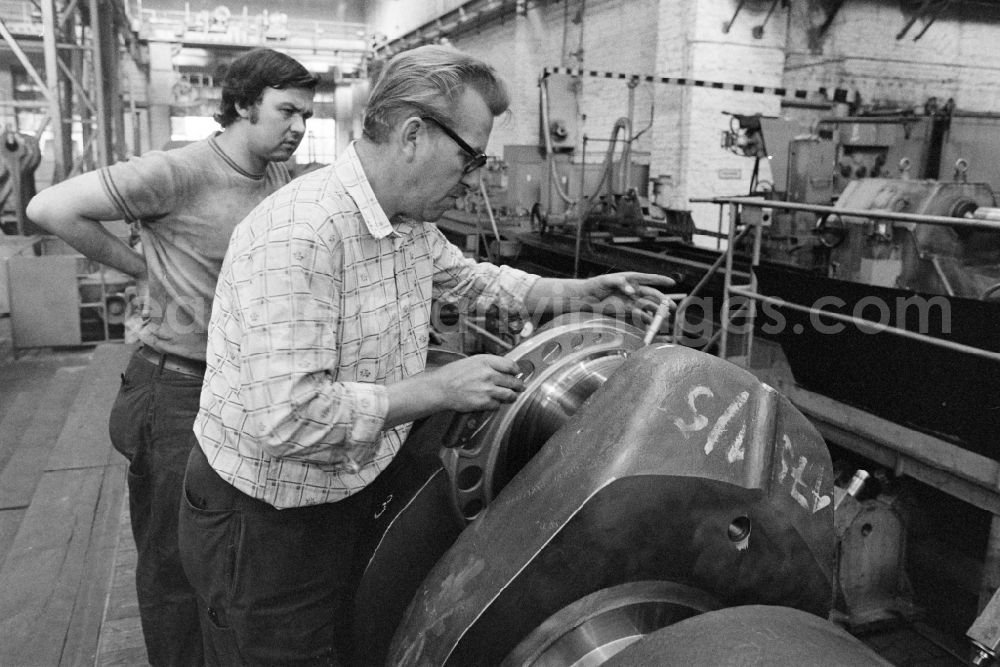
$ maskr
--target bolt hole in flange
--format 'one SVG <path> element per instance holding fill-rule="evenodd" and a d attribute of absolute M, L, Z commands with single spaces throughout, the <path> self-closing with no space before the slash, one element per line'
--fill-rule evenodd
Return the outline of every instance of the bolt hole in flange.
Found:
<path fill-rule="evenodd" d="M 556 341 L 551 341 L 544 349 L 542 355 L 542 359 L 545 363 L 550 364 L 555 361 L 559 357 L 562 350 L 562 347 L 560 343 Z"/>
<path fill-rule="evenodd" d="M 482 512 L 485 507 L 484 502 L 478 498 L 473 498 L 472 500 L 462 505 L 462 514 L 467 520 L 471 521 L 477 517 Z"/>
<path fill-rule="evenodd" d="M 459 471 L 457 482 L 458 488 L 462 491 L 468 491 L 476 487 L 482 479 L 483 475 L 483 469 L 475 465 L 466 467 Z"/>
<path fill-rule="evenodd" d="M 474 439 L 472 439 L 461 445 L 461 449 L 466 456 L 475 456 L 482 448 L 483 443 Z"/>
<path fill-rule="evenodd" d="M 751 522 L 749 517 L 745 516 L 739 516 L 732 520 L 727 530 L 727 535 L 729 539 L 737 549 L 742 551 L 748 547 L 751 530 Z"/>

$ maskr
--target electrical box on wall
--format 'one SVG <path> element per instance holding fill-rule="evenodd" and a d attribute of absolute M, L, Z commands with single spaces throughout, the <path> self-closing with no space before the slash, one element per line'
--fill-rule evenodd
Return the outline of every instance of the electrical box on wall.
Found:
<path fill-rule="evenodd" d="M 581 85 L 580 78 L 565 74 L 551 74 L 542 80 L 543 92 L 541 99 L 543 106 L 541 117 L 543 126 L 541 130 L 541 143 L 545 144 L 545 132 L 548 135 L 552 151 L 567 152 L 573 151 L 577 145 L 579 133 L 579 118 L 578 95 Z"/>

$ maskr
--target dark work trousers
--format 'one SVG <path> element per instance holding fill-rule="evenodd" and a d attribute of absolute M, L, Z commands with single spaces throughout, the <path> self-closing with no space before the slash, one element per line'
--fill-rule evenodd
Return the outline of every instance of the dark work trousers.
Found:
<path fill-rule="evenodd" d="M 279 510 L 236 489 L 213 471 L 200 447 L 195 447 L 189 458 L 179 522 L 179 535 L 183 564 L 198 595 L 204 636 L 206 661 L 209 665 L 344 665 L 350 652 L 350 614 L 365 536 L 371 527 L 375 500 L 379 497 L 375 484 L 340 502 Z"/>
<path fill-rule="evenodd" d="M 129 461 L 127 478 L 130 497 L 131 526 L 137 549 L 136 586 L 143 632 L 149 661 L 153 667 L 203 665 L 202 641 L 195 594 L 183 571 L 177 541 L 177 515 L 188 454 L 196 444 L 192 428 L 198 409 L 202 378 L 162 368 L 134 355 L 122 377 L 121 387 L 111 412 L 109 427 L 112 443 Z"/>

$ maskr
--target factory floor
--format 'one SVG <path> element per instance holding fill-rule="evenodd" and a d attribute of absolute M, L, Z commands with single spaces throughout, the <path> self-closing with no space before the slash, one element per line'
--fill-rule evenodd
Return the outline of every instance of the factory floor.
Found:
<path fill-rule="evenodd" d="M 130 350 L 124 345 L 110 343 L 86 348 L 13 351 L 0 345 L 0 620 L 0 665 L 39 667 L 62 665 L 128 666 L 146 664 L 134 587 L 135 550 L 129 530 L 124 460 L 110 447 L 105 421 Z M 968 652 L 961 635 L 917 622 L 878 626 L 858 636 L 892 664 L 910 667 L 956 667 Z"/>

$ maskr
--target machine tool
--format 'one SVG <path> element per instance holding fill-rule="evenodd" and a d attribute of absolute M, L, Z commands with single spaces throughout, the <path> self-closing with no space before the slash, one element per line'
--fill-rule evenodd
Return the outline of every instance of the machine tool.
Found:
<path fill-rule="evenodd" d="M 36 194 L 34 173 L 41 161 L 41 154 L 36 137 L 8 130 L 0 131 L 0 232 L 7 234 L 29 235 L 37 232 L 37 227 L 25 216 L 25 209 L 29 200 Z"/>
<path fill-rule="evenodd" d="M 723 133 L 722 147 L 755 160 L 749 191 L 761 205 L 741 206 L 734 221 L 740 231 L 761 225 L 760 263 L 752 272 L 763 294 L 801 305 L 819 304 L 843 314 L 865 313 L 888 324 L 986 351 L 987 357 L 958 353 L 896 336 L 851 328 L 836 336 L 801 314 L 781 310 L 783 326 L 757 332 L 761 337 L 779 345 L 797 385 L 995 459 L 1000 457 L 996 444 L 1000 368 L 988 355 L 998 351 L 996 299 L 1000 298 L 1000 232 L 977 225 L 943 226 L 879 219 L 879 213 L 943 216 L 979 223 L 999 218 L 995 193 L 1000 191 L 1000 175 L 995 166 L 997 118 L 960 113 L 949 104 L 929 107 L 922 115 L 911 111 L 844 117 L 823 117 L 808 125 L 796 120 L 733 114 L 731 128 Z M 638 270 L 676 276 L 679 288 L 697 296 L 706 307 L 686 313 L 681 329 L 699 333 L 685 338 L 687 344 L 704 346 L 718 327 L 724 282 L 721 271 L 708 272 L 720 263 L 720 251 L 687 243 L 681 238 L 651 238 L 640 233 L 644 223 L 633 220 L 633 241 L 622 224 L 611 228 L 595 218 L 570 232 L 520 233 L 522 260 L 535 267 L 544 253 L 546 265 L 564 274 L 594 275 L 610 270 Z M 739 284 L 750 284 L 751 234 L 738 243 L 731 277 Z M 870 212 L 864 215 L 783 209 L 779 202 Z"/>

